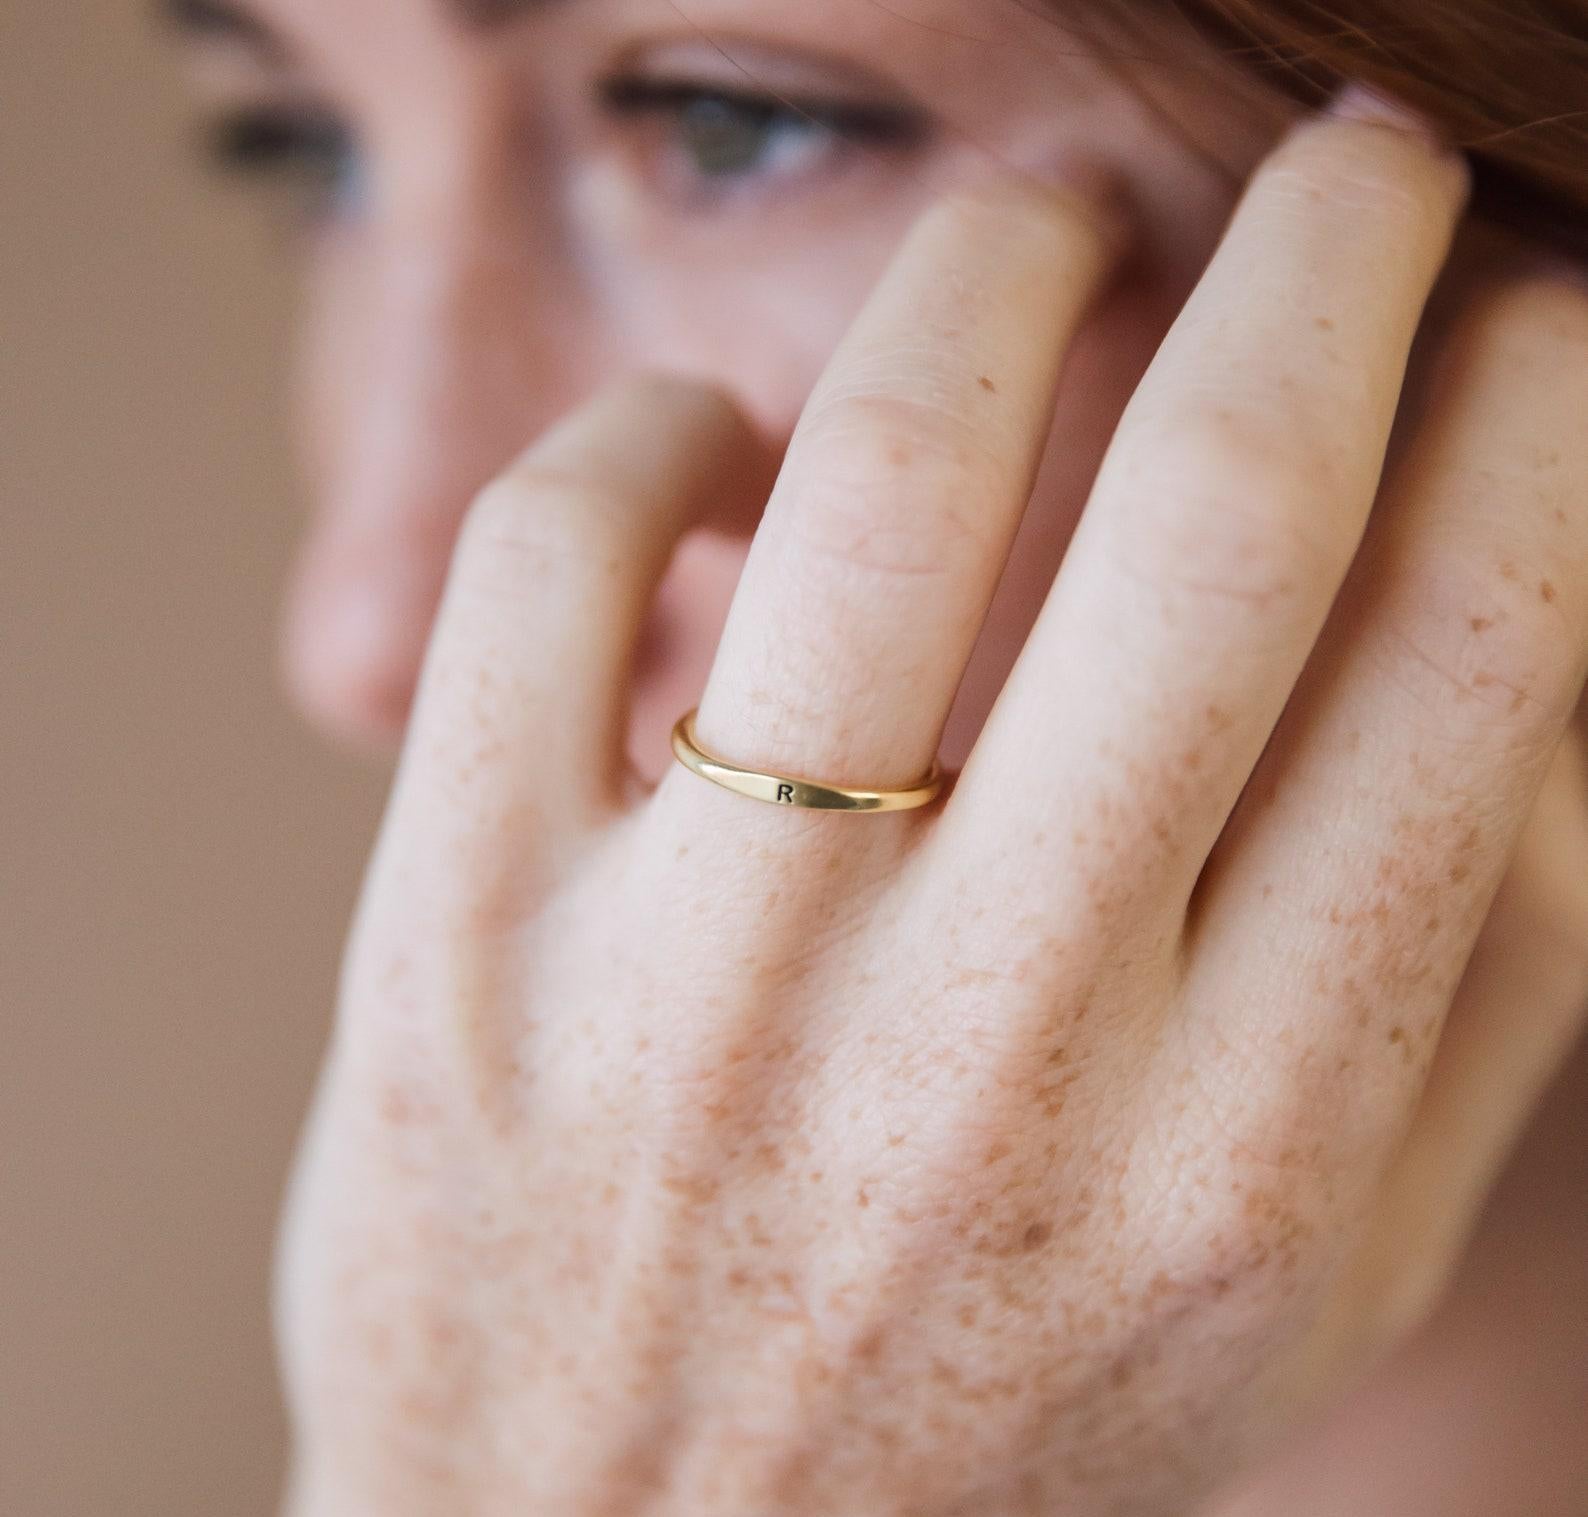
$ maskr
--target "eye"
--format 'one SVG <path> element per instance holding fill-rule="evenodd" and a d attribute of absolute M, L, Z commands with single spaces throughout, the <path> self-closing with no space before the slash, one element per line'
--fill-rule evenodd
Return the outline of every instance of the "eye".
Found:
<path fill-rule="evenodd" d="M 316 216 L 344 208 L 355 198 L 362 177 L 357 148 L 351 132 L 329 112 L 261 106 L 220 118 L 209 129 L 209 155 L 224 171 L 251 177 L 283 180 L 304 197 L 307 209 Z"/>
<path fill-rule="evenodd" d="M 671 161 L 665 167 L 694 181 L 699 188 L 721 192 L 793 178 L 819 167 L 851 150 L 911 147 L 924 135 L 925 123 L 901 108 L 850 101 L 792 100 L 681 81 L 635 77 L 610 80 L 602 88 L 604 108 L 615 117 L 650 122 L 662 133 L 659 145 Z"/>

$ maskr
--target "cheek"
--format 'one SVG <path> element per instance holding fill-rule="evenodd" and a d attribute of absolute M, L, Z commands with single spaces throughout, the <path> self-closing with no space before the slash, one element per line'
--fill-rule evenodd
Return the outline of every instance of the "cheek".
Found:
<path fill-rule="evenodd" d="M 496 474 L 546 426 L 622 365 L 601 328 L 601 318 L 561 267 L 503 234 L 482 216 L 471 226 L 463 207 L 455 233 L 420 237 L 357 222 L 322 235 L 312 253 L 299 373 L 303 436 L 323 502 L 332 506 L 349 473 L 374 468 L 387 456 L 398 465 L 398 477 L 382 483 L 382 498 L 394 490 L 408 509 L 456 514 L 460 488 L 472 493 Z"/>
<path fill-rule="evenodd" d="M 572 193 L 570 217 L 578 229 L 577 258 L 589 299 L 620 346 L 621 363 L 628 368 L 661 367 L 707 378 L 728 388 L 770 437 L 786 438 L 811 387 L 928 196 L 920 185 L 872 183 L 869 199 L 853 190 L 785 205 L 745 206 L 708 213 L 651 207 L 620 175 L 593 171 L 583 177 Z"/>
<path fill-rule="evenodd" d="M 365 310 L 369 282 L 356 276 L 365 260 L 344 239 L 334 243 L 327 237 L 310 263 L 299 323 L 295 369 L 295 415 L 299 448 L 311 484 L 318 495 L 334 473 L 334 461 L 356 424 L 361 403 L 360 378 L 370 365 L 362 353 L 372 324 Z"/>

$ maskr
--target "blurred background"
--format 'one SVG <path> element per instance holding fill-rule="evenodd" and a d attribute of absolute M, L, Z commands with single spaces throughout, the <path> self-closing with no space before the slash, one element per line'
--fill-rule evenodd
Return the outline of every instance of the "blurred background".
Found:
<path fill-rule="evenodd" d="M 257 197 L 222 188 L 202 166 L 161 29 L 142 0 L 0 0 L 0 1070 L 0 1512 L 7 1517 L 159 1517 L 204 1512 L 250 1517 L 274 1510 L 284 1440 L 270 1356 L 266 1287 L 278 1191 L 329 1017 L 338 950 L 381 797 L 383 775 L 332 755 L 287 712 L 274 686 L 274 611 L 298 510 L 287 454 L 282 377 L 290 335 L 290 267 Z"/>

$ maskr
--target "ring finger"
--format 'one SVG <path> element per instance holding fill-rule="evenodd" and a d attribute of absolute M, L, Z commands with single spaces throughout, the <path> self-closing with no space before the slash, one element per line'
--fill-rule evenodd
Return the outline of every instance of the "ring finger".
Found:
<path fill-rule="evenodd" d="M 696 723 L 702 745 L 738 763 L 841 785 L 883 788 L 907 786 L 931 765 L 952 700 L 1027 502 L 1051 420 L 1061 365 L 1071 337 L 1102 284 L 1114 245 L 1107 215 L 1077 196 L 1014 183 L 950 198 L 924 216 L 836 354 L 807 404 L 744 571 Z M 697 804 L 722 804 L 717 792 L 699 786 Z M 674 785 L 698 782 L 677 770 Z"/>

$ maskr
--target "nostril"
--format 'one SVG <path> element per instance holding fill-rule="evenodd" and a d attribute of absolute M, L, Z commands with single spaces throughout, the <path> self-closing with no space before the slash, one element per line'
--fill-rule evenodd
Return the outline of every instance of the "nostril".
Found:
<path fill-rule="evenodd" d="M 366 574 L 333 577 L 304 576 L 288 599 L 282 641 L 283 678 L 293 700 L 310 720 L 337 740 L 365 747 L 388 747 L 401 738 L 411 707 L 433 609 L 425 599 L 401 585 L 378 582 Z"/>

